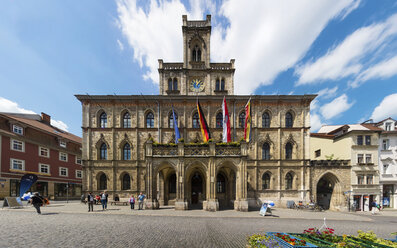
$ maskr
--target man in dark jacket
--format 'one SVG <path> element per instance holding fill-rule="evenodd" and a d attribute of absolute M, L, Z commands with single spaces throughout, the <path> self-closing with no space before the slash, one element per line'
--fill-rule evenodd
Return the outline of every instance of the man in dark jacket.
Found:
<path fill-rule="evenodd" d="M 40 193 L 35 193 L 33 197 L 32 196 L 31 201 L 32 205 L 36 208 L 38 214 L 41 214 L 40 208 L 43 204 L 44 202 L 43 198 L 38 194 Z"/>
<path fill-rule="evenodd" d="M 94 199 L 95 199 L 93 194 L 91 193 L 93 192 L 90 192 L 87 197 L 88 207 L 88 212 L 92 211 L 93 212 Z"/>

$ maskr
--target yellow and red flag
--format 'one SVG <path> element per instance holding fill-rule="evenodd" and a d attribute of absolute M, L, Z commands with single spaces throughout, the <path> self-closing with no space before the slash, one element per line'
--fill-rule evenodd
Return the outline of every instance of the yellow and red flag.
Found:
<path fill-rule="evenodd" d="M 252 133 L 252 127 L 251 129 L 252 124 L 251 109 L 251 98 L 250 98 L 247 103 L 245 107 L 245 117 L 246 115 L 245 122 L 244 135 L 244 139 L 246 142 L 250 142 Z"/>
<path fill-rule="evenodd" d="M 208 141 L 211 137 L 210 133 L 209 128 L 206 121 L 203 113 L 198 99 L 197 100 L 197 108 L 199 117 L 199 121 L 202 134 L 204 142 L 208 142 Z"/>

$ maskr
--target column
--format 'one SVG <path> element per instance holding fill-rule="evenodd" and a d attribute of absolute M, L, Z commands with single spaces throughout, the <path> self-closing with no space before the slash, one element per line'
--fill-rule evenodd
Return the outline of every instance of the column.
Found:
<path fill-rule="evenodd" d="M 147 209 L 158 209 L 159 207 L 158 202 L 156 198 L 156 175 L 154 175 L 153 167 L 152 148 L 152 141 L 149 140 L 146 144 L 145 154 L 146 156 L 146 171 L 147 169 L 146 178 L 147 182 L 146 189 L 146 200 L 145 205 Z"/>
<path fill-rule="evenodd" d="M 178 146 L 178 156 L 179 156 L 176 173 L 177 187 L 176 197 L 175 206 L 175 210 L 187 210 L 188 208 L 188 204 L 184 196 L 185 192 L 184 190 L 185 184 L 184 162 L 184 143 L 179 141 Z"/>
<path fill-rule="evenodd" d="M 248 148 L 248 144 L 245 142 L 241 142 L 241 154 L 242 156 L 240 164 L 239 164 L 237 173 L 236 178 L 237 189 L 236 192 L 236 199 L 234 203 L 234 209 L 238 211 L 242 211 L 244 212 L 248 211 L 247 187 L 247 164 Z"/>

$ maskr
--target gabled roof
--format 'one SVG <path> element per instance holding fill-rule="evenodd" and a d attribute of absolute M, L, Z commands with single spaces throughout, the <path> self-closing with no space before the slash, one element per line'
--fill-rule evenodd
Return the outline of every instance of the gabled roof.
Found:
<path fill-rule="evenodd" d="M 382 125 L 385 121 L 390 120 L 394 121 L 396 124 L 397 121 L 393 119 L 390 117 L 387 118 L 376 123 L 374 124 L 377 126 Z"/>
<path fill-rule="evenodd" d="M 59 137 L 62 139 L 66 139 L 73 142 L 81 144 L 83 139 L 73 134 L 69 133 L 51 125 L 46 124 L 41 121 L 41 117 L 38 115 L 26 115 L 22 114 L 4 113 L 0 113 L 0 116 L 4 116 L 5 117 L 27 125 L 33 128 L 35 128 L 47 133 L 51 134 L 51 135 Z"/>
<path fill-rule="evenodd" d="M 378 127 L 377 127 L 372 123 L 369 123 L 365 124 L 356 124 L 334 125 L 324 125 L 319 129 L 318 133 L 311 133 L 310 135 L 311 137 L 328 138 L 337 138 L 342 136 L 353 131 L 382 131 L 384 130 Z"/>

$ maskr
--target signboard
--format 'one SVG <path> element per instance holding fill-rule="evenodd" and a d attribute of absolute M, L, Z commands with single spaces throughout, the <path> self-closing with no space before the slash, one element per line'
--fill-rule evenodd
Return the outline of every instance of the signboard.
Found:
<path fill-rule="evenodd" d="M 16 208 L 23 207 L 23 205 L 21 199 L 18 197 L 5 197 L 3 204 L 3 208 L 6 207 Z"/>
<path fill-rule="evenodd" d="M 28 191 L 32 185 L 36 182 L 38 178 L 37 175 L 31 174 L 26 174 L 21 178 L 20 185 L 20 197 L 22 197 L 24 193 Z"/>
<path fill-rule="evenodd" d="M 390 198 L 388 197 L 383 197 L 383 206 L 389 206 L 390 204 Z"/>
<path fill-rule="evenodd" d="M 263 203 L 259 214 L 263 216 L 270 215 L 272 215 L 271 209 L 269 205 L 267 204 L 269 203 Z"/>

